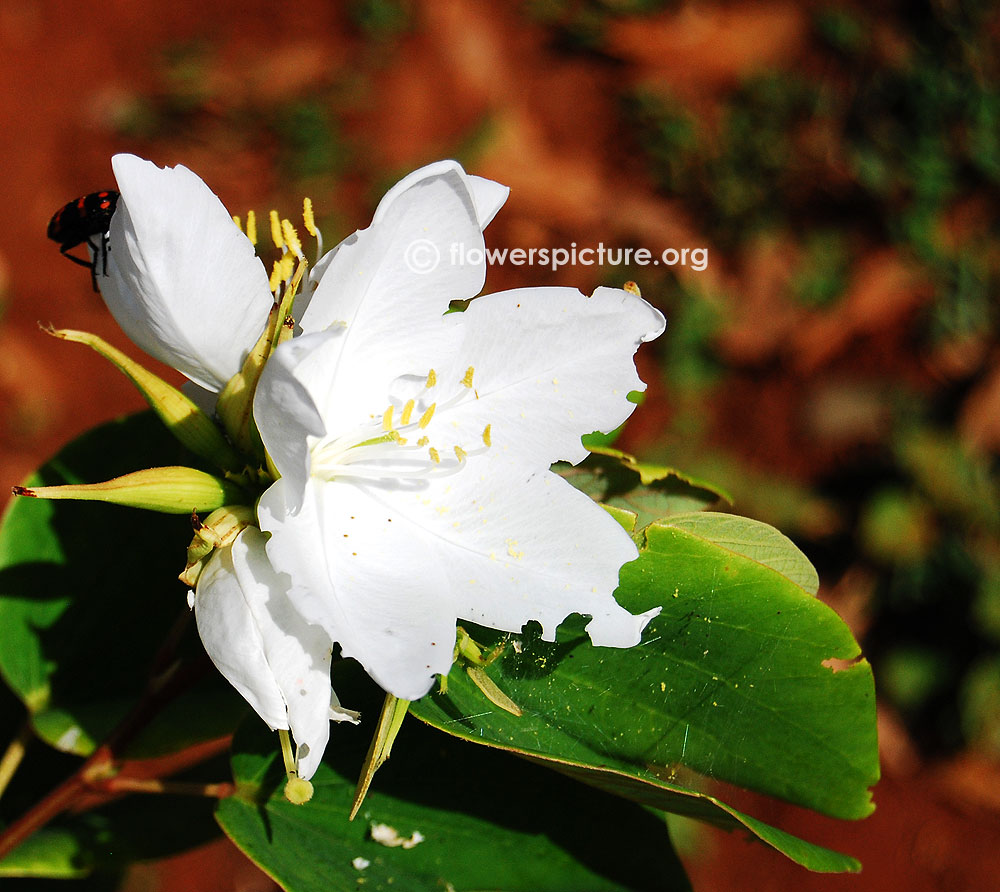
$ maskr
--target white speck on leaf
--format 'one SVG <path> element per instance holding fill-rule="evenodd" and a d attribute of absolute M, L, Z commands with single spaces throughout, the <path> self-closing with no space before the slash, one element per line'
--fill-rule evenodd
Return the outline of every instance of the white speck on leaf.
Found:
<path fill-rule="evenodd" d="M 404 849 L 411 849 L 425 840 L 423 834 L 416 830 L 408 837 L 402 837 L 396 829 L 386 824 L 378 823 L 371 825 L 370 832 L 373 840 L 387 847 L 400 847 Z"/>

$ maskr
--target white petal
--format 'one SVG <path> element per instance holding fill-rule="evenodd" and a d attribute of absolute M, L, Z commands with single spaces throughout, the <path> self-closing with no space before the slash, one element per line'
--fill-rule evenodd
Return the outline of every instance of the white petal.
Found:
<path fill-rule="evenodd" d="M 640 344 L 663 332 L 664 317 L 645 301 L 620 289 L 600 288 L 590 298 L 571 288 L 530 288 L 478 297 L 461 316 L 463 341 L 451 369 L 438 371 L 443 386 L 438 410 L 426 433 L 437 448 L 459 445 L 468 451 L 482 444 L 482 430 L 490 424 L 493 450 L 519 459 L 531 468 L 545 468 L 559 459 L 575 463 L 587 456 L 579 437 L 595 431 L 609 432 L 622 423 L 636 407 L 627 400 L 627 393 L 646 389 L 635 370 L 633 355 Z M 460 393 L 462 376 L 473 367 L 473 396 L 446 408 L 449 393 Z"/>
<path fill-rule="evenodd" d="M 276 573 L 267 560 L 265 549 L 266 536 L 253 527 L 245 529 L 230 548 L 217 550 L 200 577 L 194 607 L 200 636 L 211 659 L 270 727 L 290 729 L 298 747 L 298 767 L 300 775 L 308 779 L 316 770 L 328 740 L 330 719 L 356 721 L 356 713 L 341 708 L 329 682 L 332 641 L 321 627 L 306 623 L 287 597 L 288 579 Z"/>
<path fill-rule="evenodd" d="M 356 658 L 377 683 L 397 697 L 414 701 L 429 691 L 436 674 L 449 672 L 455 640 L 455 616 L 448 601 L 446 576 L 442 567 L 433 560 L 434 544 L 423 531 L 385 507 L 373 493 L 347 484 L 309 482 L 304 509 L 295 515 L 282 512 L 278 484 L 267 491 L 260 502 L 261 523 L 273 531 L 267 549 L 273 565 L 296 575 L 290 597 L 309 620 L 322 624 L 331 637 L 340 643 L 344 655 Z"/>
<path fill-rule="evenodd" d="M 110 225 L 108 275 L 97 277 L 106 303 L 125 333 L 147 353 L 176 368 L 205 389 L 218 392 L 241 367 L 244 358 L 263 329 L 272 300 L 267 275 L 249 240 L 241 233 L 218 198 L 194 173 L 182 166 L 162 169 L 133 155 L 116 155 L 112 162 L 121 197 Z"/>
<path fill-rule="evenodd" d="M 383 496 L 395 516 L 420 529 L 432 545 L 424 560 L 442 567 L 450 579 L 446 588 L 454 616 L 493 628 L 515 632 L 531 619 L 541 623 L 545 639 L 553 640 L 558 624 L 571 613 L 590 614 L 593 618 L 586 628 L 595 645 L 629 647 L 638 643 L 643 628 L 655 612 L 634 617 L 613 599 L 621 565 L 637 558 L 637 549 L 628 534 L 605 510 L 551 471 L 526 472 L 517 460 L 493 451 L 468 460 L 466 468 L 452 476 L 428 481 L 421 492 L 396 491 Z"/>
<path fill-rule="evenodd" d="M 506 201 L 510 191 L 508 187 L 491 180 L 476 176 L 468 176 L 468 184 L 473 196 L 480 228 L 485 230 Z"/>
<path fill-rule="evenodd" d="M 331 327 L 345 327 L 345 339 L 330 392 L 317 401 L 330 427 L 328 410 L 342 412 L 345 417 L 356 417 L 376 394 L 382 400 L 392 379 L 405 373 L 425 374 L 434 366 L 448 361 L 452 342 L 449 328 L 440 324 L 450 300 L 470 298 L 479 292 L 486 276 L 482 234 L 477 208 L 466 175 L 455 162 L 440 162 L 413 173 L 395 186 L 380 203 L 370 227 L 351 236 L 337 247 L 309 304 L 300 317 L 303 332 L 315 332 Z M 495 192 L 477 187 L 492 204 L 496 203 Z"/>
<path fill-rule="evenodd" d="M 284 699 L 265 656 L 261 634 L 245 599 L 234 569 L 231 548 L 217 550 L 199 576 L 194 604 L 197 627 L 206 651 L 218 669 L 272 729 L 288 728 L 287 714 Z"/>
<path fill-rule="evenodd" d="M 341 339 L 342 330 L 331 330 L 310 335 L 303 335 L 281 344 L 268 361 L 260 378 L 254 400 L 254 416 L 264 445 L 283 479 L 300 493 L 308 476 L 310 467 L 309 438 L 322 436 L 327 430 L 307 386 L 302 379 L 312 384 L 314 389 L 324 389 L 317 380 L 314 368 L 320 362 L 319 374 L 328 371 L 322 363 L 331 352 L 335 360 L 340 348 L 335 342 Z"/>
<path fill-rule="evenodd" d="M 243 531 L 233 544 L 233 562 L 242 590 L 260 633 L 266 658 L 285 702 L 290 730 L 298 746 L 298 768 L 300 776 L 308 779 L 315 772 L 328 741 L 331 702 L 336 702 L 330 683 L 331 638 L 321 627 L 307 623 L 295 609 L 287 596 L 288 578 L 275 572 L 268 560 L 265 550 L 266 535 L 250 526 Z M 350 719 L 344 710 L 337 715 L 338 720 Z"/>

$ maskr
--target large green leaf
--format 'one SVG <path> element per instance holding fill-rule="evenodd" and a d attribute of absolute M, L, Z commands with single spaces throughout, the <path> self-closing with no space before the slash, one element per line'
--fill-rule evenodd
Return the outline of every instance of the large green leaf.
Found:
<path fill-rule="evenodd" d="M 37 734 L 64 751 L 85 755 L 123 718 L 144 687 L 155 655 L 174 623 L 186 612 L 184 587 L 175 579 L 182 567 L 191 529 L 185 518 L 99 504 L 22 498 L 13 500 L 0 528 L 0 674 L 29 710 Z M 143 467 L 187 462 L 151 412 L 99 427 L 70 444 L 32 478 L 31 483 L 43 485 L 104 480 Z M 231 732 L 245 711 L 238 697 L 212 673 L 207 681 L 182 699 L 143 736 L 144 743 L 129 752 L 133 757 L 163 753 Z M 200 647 L 189 629 L 186 652 L 197 653 Z"/>
<path fill-rule="evenodd" d="M 618 600 L 634 613 L 660 604 L 663 612 L 648 625 L 639 648 L 622 650 L 592 647 L 579 622 L 566 622 L 554 644 L 527 633 L 516 638 L 486 671 L 525 713 L 519 719 L 488 703 L 466 674 L 456 668 L 449 677 L 447 694 L 428 696 L 411 707 L 416 716 L 451 734 L 545 760 L 580 777 L 643 802 L 729 826 L 739 823 L 799 862 L 818 870 L 856 869 L 856 861 L 792 840 L 677 782 L 679 767 L 765 792 L 837 817 L 858 818 L 871 813 L 870 787 L 878 778 L 873 685 L 870 669 L 863 660 L 835 673 L 824 661 L 856 659 L 859 650 L 848 629 L 834 613 L 778 568 L 806 581 L 805 561 L 788 541 L 757 522 L 725 515 L 681 515 L 648 527 L 640 558 L 622 569 Z M 474 637 L 489 640 L 488 630 L 476 630 Z"/>
<path fill-rule="evenodd" d="M 369 729 L 340 727 L 314 780 L 315 798 L 303 807 L 289 804 L 282 796 L 283 779 L 275 736 L 262 733 L 263 726 L 252 719 L 234 741 L 233 769 L 240 793 L 219 804 L 217 819 L 236 844 L 289 892 L 328 892 L 333 889 L 399 890 L 502 890 L 508 892 L 570 892 L 614 890 L 685 890 L 691 888 L 672 849 L 663 819 L 634 804 L 576 783 L 555 773 L 484 748 L 472 747 L 408 720 L 394 745 L 392 759 L 379 772 L 377 783 L 354 822 L 347 821 Z M 388 824 L 406 839 L 417 830 L 424 840 L 410 848 L 388 848 L 372 839 L 373 824 Z M 358 681 L 338 681 L 338 690 L 349 691 L 352 704 L 357 704 Z M 365 711 L 366 717 L 377 715 L 377 699 Z"/>

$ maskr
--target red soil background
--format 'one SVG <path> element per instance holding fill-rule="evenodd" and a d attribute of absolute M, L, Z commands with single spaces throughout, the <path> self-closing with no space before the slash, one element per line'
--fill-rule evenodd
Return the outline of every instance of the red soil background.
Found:
<path fill-rule="evenodd" d="M 290 5 L 214 0 L 59 2 L 52 0 L 5 0 L 0 7 L 0 299 L 0 480 L 15 483 L 77 433 L 143 405 L 125 379 L 92 353 L 42 335 L 37 322 L 91 331 L 135 355 L 79 268 L 63 260 L 44 234 L 51 213 L 71 197 L 113 185 L 108 158 L 116 151 L 134 151 L 163 164 L 184 163 L 199 173 L 234 212 L 275 207 L 294 216 L 303 189 L 308 189 L 332 241 L 367 223 L 379 192 L 397 174 L 461 150 L 472 171 L 511 185 L 510 201 L 487 235 L 490 245 L 633 244 L 651 247 L 712 245 L 713 232 L 700 232 L 678 204 L 655 192 L 636 160 L 611 98 L 620 82 L 664 84 L 708 120 L 723 95 L 750 72 L 797 62 L 807 25 L 807 3 L 690 3 L 641 20 L 620 19 L 604 37 L 610 64 L 565 53 L 515 4 L 414 0 L 409 29 L 391 38 L 371 39 L 334 3 L 305 0 Z M 706 829 L 689 839 L 683 853 L 697 890 L 986 890 L 1000 877 L 1000 771 L 983 757 L 965 753 L 932 763 L 919 756 L 889 709 L 879 715 L 884 778 L 875 790 L 876 813 L 859 824 L 832 821 L 748 794 L 733 793 L 733 805 L 819 843 L 856 855 L 865 865 L 860 876 L 812 875 L 762 846 Z M 758 392 L 743 378 L 724 405 L 706 408 L 716 439 L 758 468 L 777 467 L 804 478 L 832 460 L 827 452 L 801 449 L 793 431 L 804 408 L 805 383 L 875 360 L 919 385 L 931 374 L 902 353 L 899 333 L 927 291 L 905 262 L 892 252 L 873 254 L 853 271 L 848 295 L 835 311 L 824 315 L 797 310 L 775 297 L 787 272 L 780 250 L 762 248 L 745 257 L 714 254 L 705 272 L 677 271 L 686 288 L 734 295 L 719 351 L 734 367 L 773 359 L 779 368 Z M 266 890 L 274 885 L 223 841 L 160 864 L 138 866 L 125 881 L 126 890 Z M 288 173 L 279 133 L 268 124 L 303 96 L 330 103 L 350 159 L 333 172 Z M 643 376 L 653 382 L 650 401 L 638 414 L 627 445 L 641 453 L 657 442 L 675 409 L 656 383 L 661 372 L 648 355 Z M 505 267 L 491 269 L 488 289 L 554 283 L 592 289 L 602 272 L 585 266 L 551 271 Z M 859 634 L 864 631 L 864 608 L 823 588 Z M 969 421 L 986 441 L 996 437 L 996 412 L 986 409 Z M 981 399 L 988 408 L 998 390 L 996 383 Z"/>

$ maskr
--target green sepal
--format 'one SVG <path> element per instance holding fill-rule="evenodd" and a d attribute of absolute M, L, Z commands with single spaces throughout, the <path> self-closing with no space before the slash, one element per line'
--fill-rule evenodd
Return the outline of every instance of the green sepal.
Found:
<path fill-rule="evenodd" d="M 410 702 L 386 693 L 377 728 L 366 757 L 356 788 L 349 819 L 353 820 L 363 803 L 376 771 L 390 758 L 392 746 L 399 732 L 404 718 L 410 706 Z"/>
<path fill-rule="evenodd" d="M 16 495 L 37 498 L 97 501 L 171 514 L 187 514 L 214 510 L 227 504 L 246 502 L 247 494 L 234 484 L 193 468 L 174 466 L 148 469 L 128 474 L 99 483 L 35 487 L 14 486 L 11 491 Z"/>
<path fill-rule="evenodd" d="M 187 449 L 223 470 L 238 473 L 244 469 L 246 463 L 228 442 L 213 420 L 186 395 L 96 335 L 75 330 L 43 328 L 45 332 L 57 338 L 88 346 L 112 363 L 131 380 L 172 435 Z"/>

